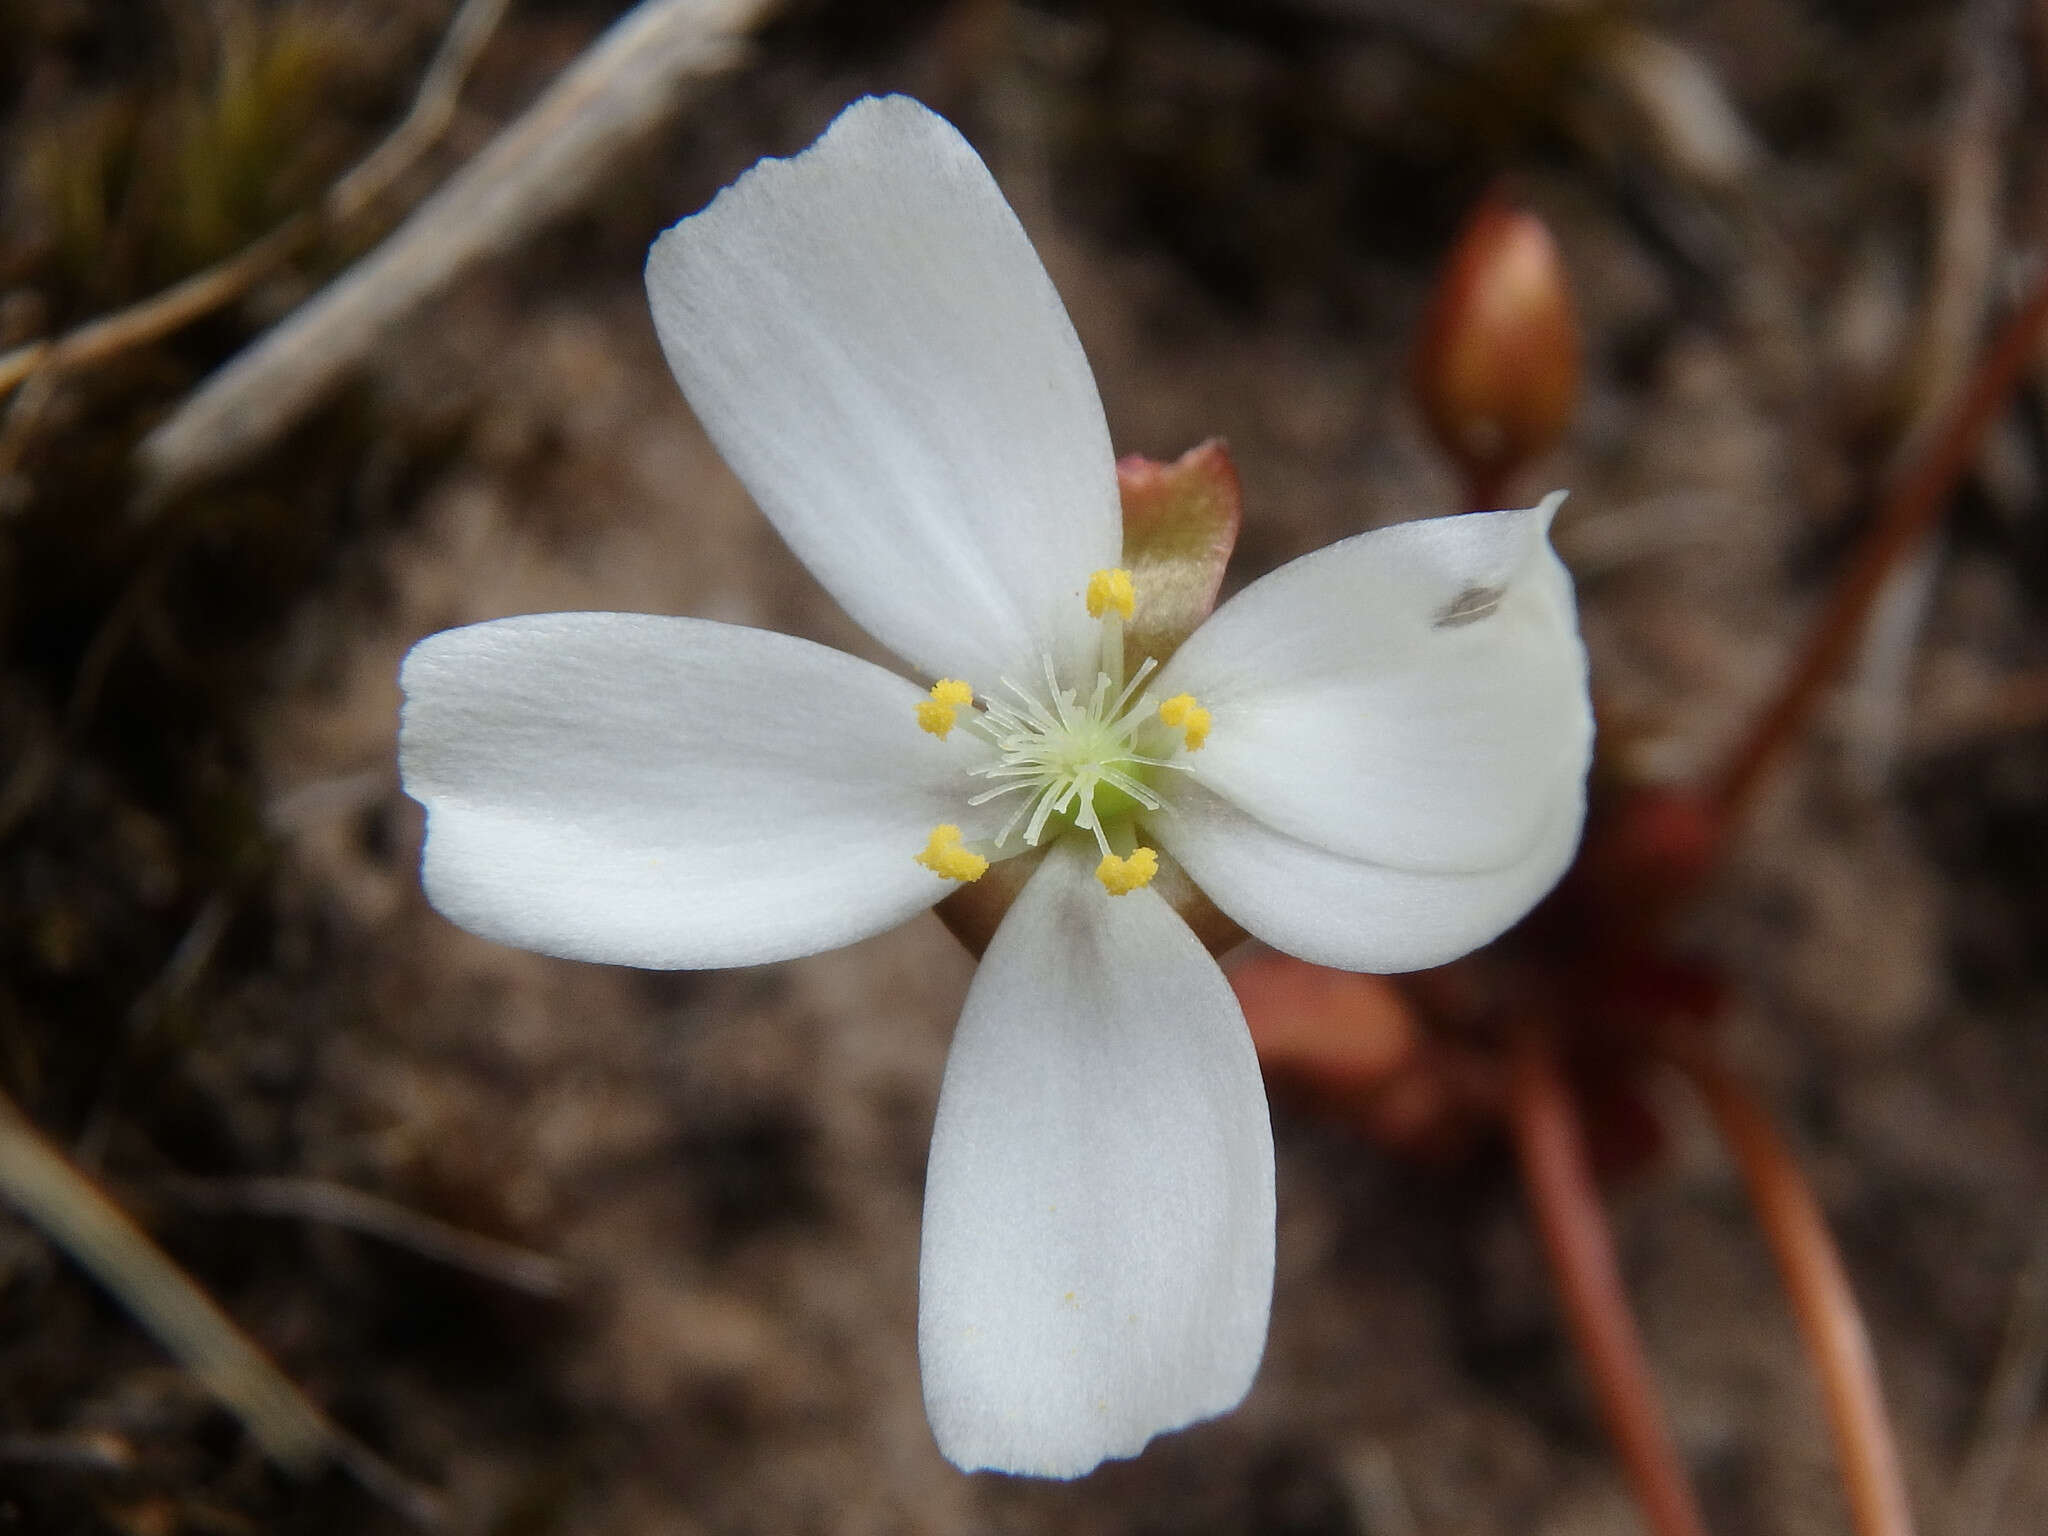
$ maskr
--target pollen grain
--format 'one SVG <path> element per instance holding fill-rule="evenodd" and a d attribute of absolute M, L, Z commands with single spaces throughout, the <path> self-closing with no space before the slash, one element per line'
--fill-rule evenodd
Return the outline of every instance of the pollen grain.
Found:
<path fill-rule="evenodd" d="M 956 723 L 959 710 L 972 704 L 973 691 L 970 685 L 958 679 L 941 679 L 931 687 L 929 698 L 918 703 L 916 707 L 917 723 L 922 730 L 944 741 Z"/>
<path fill-rule="evenodd" d="M 1204 744 L 1212 723 L 1210 712 L 1199 704 L 1191 694 L 1183 693 L 1166 700 L 1159 707 L 1159 717 L 1166 726 L 1182 731 L 1184 747 L 1190 751 L 1199 750 Z"/>
<path fill-rule="evenodd" d="M 943 823 L 933 828 L 925 850 L 915 856 L 915 861 L 941 877 L 963 883 L 970 883 L 979 879 L 988 869 L 988 859 L 963 847 L 961 829 L 957 824 Z"/>
<path fill-rule="evenodd" d="M 1096 871 L 1096 877 L 1110 895 L 1120 896 L 1150 884 L 1158 870 L 1158 855 L 1152 848 L 1139 846 L 1128 857 L 1120 857 L 1113 853 L 1105 853 Z"/>
<path fill-rule="evenodd" d="M 1130 572 L 1122 569 L 1103 569 L 1091 574 L 1084 599 L 1090 618 L 1101 619 L 1109 609 L 1114 609 L 1121 618 L 1127 620 L 1131 618 L 1135 609 L 1136 592 Z"/>

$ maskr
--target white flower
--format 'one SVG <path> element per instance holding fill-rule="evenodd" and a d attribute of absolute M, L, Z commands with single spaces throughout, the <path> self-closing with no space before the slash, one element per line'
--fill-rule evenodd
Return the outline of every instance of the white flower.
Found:
<path fill-rule="evenodd" d="M 1498 934 L 1552 885 L 1580 832 L 1591 725 L 1570 583 L 1546 541 L 1552 506 L 1410 523 L 1350 538 L 1265 577 L 1223 606 L 1160 667 L 1124 664 L 1122 619 L 1131 611 L 1114 462 L 1093 378 L 1059 298 L 983 164 L 955 130 L 912 100 L 857 102 L 804 154 L 762 164 L 654 244 L 646 274 L 661 345 L 703 425 L 784 538 L 846 610 L 932 686 L 795 638 L 690 618 L 590 613 L 507 618 L 426 638 L 404 664 L 403 781 L 429 811 L 422 880 L 440 912 L 486 937 L 555 955 L 657 968 L 731 967 L 810 954 L 892 927 L 1009 855 L 1042 853 L 974 978 L 944 1077 L 930 1158 L 921 1267 L 920 1348 L 929 1416 L 941 1450 L 959 1465 L 1070 1477 L 1242 1399 L 1262 1353 L 1273 1277 L 1274 1195 L 1270 1130 L 1255 1054 L 1222 972 L 1150 880 L 1163 856 L 1249 932 L 1288 953 L 1347 969 L 1394 970 L 1442 963 Z"/>

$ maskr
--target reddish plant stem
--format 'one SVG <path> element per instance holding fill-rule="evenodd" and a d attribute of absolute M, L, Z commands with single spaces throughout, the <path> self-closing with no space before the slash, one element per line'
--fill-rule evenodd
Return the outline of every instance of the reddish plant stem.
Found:
<path fill-rule="evenodd" d="M 1500 510 L 1505 504 L 1503 499 L 1512 464 L 1484 469 L 1474 468 L 1468 471 L 1465 488 L 1464 505 L 1469 510 L 1478 511 Z"/>
<path fill-rule="evenodd" d="M 1586 1365 L 1605 1424 L 1654 1536 L 1707 1536 L 1696 1498 L 1667 1428 L 1651 1380 L 1646 1353 L 1622 1283 L 1611 1234 L 1593 1178 L 1579 1118 L 1547 1039 L 1530 1030 L 1515 1045 L 1508 1099 L 1508 1118 L 1525 1187 L 1570 1330 Z"/>
<path fill-rule="evenodd" d="M 1797 1323 L 1818 1372 L 1855 1531 L 1861 1536 L 1912 1536 L 1914 1527 L 1867 1331 L 1824 1217 L 1804 1175 L 1747 1087 L 1702 1049 L 1681 1050 L 1678 1057 L 1699 1088 L 1741 1172 L 1793 1306 Z"/>
<path fill-rule="evenodd" d="M 1723 827 L 1746 810 L 1766 772 L 1811 713 L 1822 692 L 1859 641 L 1866 618 L 1888 575 L 1938 520 L 1955 485 L 1974 460 L 1988 430 L 2007 403 L 2028 366 L 2038 357 L 2048 322 L 2048 266 L 2043 269 L 2024 305 L 2007 320 L 1992 350 L 1980 361 L 1964 395 L 1929 445 L 1893 484 L 1855 555 L 1774 698 L 1733 753 L 1711 790 Z"/>

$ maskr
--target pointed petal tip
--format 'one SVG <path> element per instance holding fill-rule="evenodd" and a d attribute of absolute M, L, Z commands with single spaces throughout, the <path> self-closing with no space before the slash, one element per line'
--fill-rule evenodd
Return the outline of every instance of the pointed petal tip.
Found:
<path fill-rule="evenodd" d="M 1544 535 L 1562 496 L 1554 493 L 1537 506 L 1391 525 L 1339 542 L 1261 578 L 1218 609 L 1159 673 L 1158 692 L 1192 692 L 1214 713 L 1215 727 L 1190 776 L 1283 834 L 1347 858 L 1414 872 L 1489 874 L 1519 864 L 1538 841 L 1563 793 L 1579 794 L 1588 763 L 1591 725 L 1586 663 L 1570 578 Z"/>

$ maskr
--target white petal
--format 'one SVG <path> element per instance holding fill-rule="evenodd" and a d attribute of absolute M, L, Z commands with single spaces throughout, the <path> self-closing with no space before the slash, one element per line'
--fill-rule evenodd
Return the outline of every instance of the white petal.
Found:
<path fill-rule="evenodd" d="M 785 540 L 856 621 L 915 667 L 992 689 L 1001 675 L 1034 676 L 1038 649 L 1069 663 L 1092 635 L 1080 599 L 1091 571 L 1118 563 L 1122 532 L 1113 458 L 1094 379 L 1058 295 L 985 166 L 953 127 L 908 97 L 887 97 L 852 104 L 817 143 L 793 159 L 765 161 L 654 243 L 646 273 L 656 327 L 670 364 L 708 433 Z"/>
<path fill-rule="evenodd" d="M 1191 691 L 1214 717 L 1206 746 L 1186 759 L 1194 778 L 1283 833 L 1345 856 L 1421 870 L 1478 872 L 1519 864 L 1548 827 L 1564 787 L 1582 782 L 1590 759 L 1592 719 L 1570 578 L 1547 542 L 1556 495 L 1537 508 L 1418 521 L 1368 532 L 1297 560 L 1253 584 L 1222 608 L 1176 653 L 1153 688 L 1155 698 Z"/>
<path fill-rule="evenodd" d="M 1263 1349 L 1274 1268 L 1274 1174 L 1270 1127 L 1256 1057 L 1230 987 L 1183 922 L 1149 889 L 1112 899 L 1093 879 L 1094 851 L 1076 838 L 1055 849 L 1004 920 L 976 974 L 946 1069 L 929 1162 L 921 1266 L 920 1351 L 927 1411 L 941 1451 L 959 1466 L 1072 1478 L 1107 1458 L 1135 1455 L 1153 1435 L 1229 1409 L 1247 1392 Z"/>
<path fill-rule="evenodd" d="M 568 957 L 657 968 L 696 968 L 754 963 L 833 948 L 896 924 L 954 889 L 913 861 L 935 823 L 961 823 L 970 838 L 988 832 L 966 813 L 967 769 L 991 749 L 958 729 L 943 744 L 915 726 L 916 687 L 873 665 L 789 636 L 692 619 L 603 612 L 513 617 L 429 636 L 406 657 L 400 757 L 405 789 L 429 809 L 422 878 L 430 902 L 452 921 L 499 942 Z"/>
<path fill-rule="evenodd" d="M 1216 905 L 1247 931 L 1277 949 L 1314 963 L 1353 971 L 1396 972 L 1441 965 L 1491 940 L 1524 915 L 1554 885 L 1574 856 L 1583 819 L 1583 793 L 1565 787 L 1541 819 L 1535 839 L 1517 861 L 1479 874 L 1420 871 L 1351 859 L 1287 836 L 1197 786 L 1188 786 L 1176 797 L 1171 814 L 1153 818 L 1149 829 Z"/>

